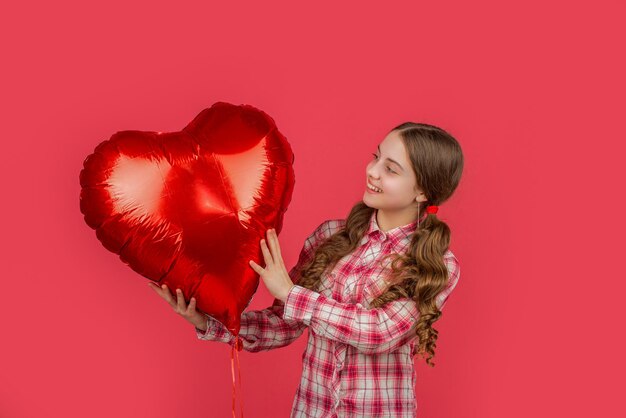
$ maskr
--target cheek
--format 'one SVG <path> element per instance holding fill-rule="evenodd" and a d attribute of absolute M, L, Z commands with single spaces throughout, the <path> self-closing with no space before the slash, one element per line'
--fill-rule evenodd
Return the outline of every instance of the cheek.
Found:
<path fill-rule="evenodd" d="M 393 197 L 397 197 L 401 198 L 405 197 L 410 194 L 410 187 L 405 184 L 401 179 L 397 179 L 387 178 L 382 184 L 383 189 L 388 196 Z"/>

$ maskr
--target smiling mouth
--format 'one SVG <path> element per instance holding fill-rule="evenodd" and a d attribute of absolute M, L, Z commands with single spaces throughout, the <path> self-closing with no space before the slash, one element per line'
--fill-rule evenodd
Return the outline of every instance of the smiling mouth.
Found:
<path fill-rule="evenodd" d="M 369 181 L 365 183 L 367 184 L 366 185 L 367 189 L 376 193 L 382 193 L 382 190 L 370 184 Z"/>

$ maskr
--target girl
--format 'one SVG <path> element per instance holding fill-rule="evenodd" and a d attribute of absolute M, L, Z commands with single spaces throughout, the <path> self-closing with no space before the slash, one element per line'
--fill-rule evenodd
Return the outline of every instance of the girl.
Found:
<path fill-rule="evenodd" d="M 441 310 L 458 282 L 460 273 L 458 260 L 449 248 L 451 231 L 436 215 L 438 206 L 452 195 L 460 180 L 463 167 L 463 155 L 459 144 L 450 134 L 435 126 L 419 123 L 408 122 L 395 127 L 378 146 L 367 168 L 363 199 L 354 206 L 346 219 L 332 219 L 322 222 L 305 241 L 296 264 L 288 273 L 284 265 L 277 236 L 271 228 L 261 243 L 265 264 L 263 268 L 250 259 L 250 265 L 260 276 L 275 300 L 271 306 L 263 310 L 244 312 L 241 317 L 240 341 L 245 351 L 254 352 L 279 348 L 292 343 L 309 327 L 308 343 L 302 358 L 302 377 L 293 402 L 291 417 L 416 417 L 417 407 L 415 392 L 416 376 L 413 357 L 421 353 L 431 367 L 438 333 L 432 326 L 441 316 Z M 175 302 L 167 286 L 152 286 L 180 314 L 195 325 L 198 339 L 235 344 L 235 338 L 220 322 L 195 310 L 195 298 L 187 307 L 180 289 Z"/>

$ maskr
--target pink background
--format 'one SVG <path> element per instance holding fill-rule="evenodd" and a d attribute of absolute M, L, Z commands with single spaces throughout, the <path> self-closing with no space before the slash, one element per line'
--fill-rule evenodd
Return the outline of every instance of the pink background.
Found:
<path fill-rule="evenodd" d="M 0 12 L 2 117 L 2 302 L 0 306 L 0 417 L 231 417 L 230 349 L 226 344 L 197 341 L 193 327 L 175 314 L 136 274 L 103 248 L 80 214 L 78 176 L 84 158 L 113 133 L 125 129 L 176 131 L 216 101 L 251 104 L 269 113 L 295 149 L 296 185 L 280 239 L 285 262 L 291 267 L 307 234 L 324 219 L 343 217 L 362 195 L 367 161 L 389 129 L 406 120 L 434 123 L 450 131 L 461 142 L 467 162 L 460 188 L 438 213 L 453 228 L 452 247 L 462 266 L 461 280 L 436 327 L 440 331 L 434 369 L 417 360 L 419 417 L 624 417 L 623 303 L 624 159 L 624 8 L 619 1 L 502 1 L 374 2 L 178 2 L 167 5 L 151 2 L 36 2 L 5 4 Z M 245 417 L 288 417 L 300 374 L 306 333 L 289 347 L 257 354 L 240 353 Z M 272 300 L 262 283 L 249 308 L 264 309 Z"/>

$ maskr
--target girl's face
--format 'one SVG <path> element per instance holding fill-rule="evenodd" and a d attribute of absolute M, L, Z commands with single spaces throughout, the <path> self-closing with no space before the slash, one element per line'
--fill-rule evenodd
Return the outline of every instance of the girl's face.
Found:
<path fill-rule="evenodd" d="M 416 180 L 406 149 L 398 131 L 392 131 L 387 135 L 374 152 L 366 170 L 366 181 L 363 202 L 370 207 L 390 211 L 417 210 L 417 197 L 421 201 L 426 201 L 425 197 L 421 190 L 417 187 Z M 380 189 L 379 191 L 375 192 L 368 188 L 368 183 Z"/>

